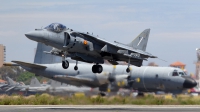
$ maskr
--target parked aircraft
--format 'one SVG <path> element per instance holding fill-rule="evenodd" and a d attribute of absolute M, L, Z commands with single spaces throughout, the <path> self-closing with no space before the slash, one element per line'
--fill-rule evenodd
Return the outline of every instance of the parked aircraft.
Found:
<path fill-rule="evenodd" d="M 151 29 L 146 29 L 131 42 L 128 44 L 124 44 L 115 41 L 114 43 L 110 42 L 107 41 L 94 35 L 87 33 L 80 32 L 72 30 L 61 24 L 57 23 L 53 23 L 42 29 L 36 29 L 33 31 L 26 33 L 25 36 L 32 40 L 43 43 L 50 46 L 54 47 L 49 53 L 57 55 L 62 57 L 62 67 L 66 70 L 69 66 L 69 62 L 64 58 L 67 57 L 71 57 L 71 59 L 76 60 L 76 65 L 74 66 L 74 70 L 78 70 L 78 61 L 86 62 L 91 63 L 95 63 L 91 68 L 93 73 L 101 73 L 103 70 L 103 66 L 99 64 L 104 64 L 104 59 L 108 60 L 111 64 L 116 65 L 119 63 L 116 61 L 124 61 L 128 63 L 128 67 L 126 68 L 126 72 L 130 72 L 130 64 L 140 67 L 142 64 L 143 60 L 147 60 L 147 58 L 158 58 L 147 52 L 146 51 L 147 44 L 149 36 L 150 30 Z"/>
<path fill-rule="evenodd" d="M 115 66 L 111 65 L 101 65 L 105 68 L 104 71 L 100 74 L 96 73 L 92 73 L 88 68 L 92 68 L 92 64 L 83 63 L 79 64 L 79 70 L 75 71 L 72 67 L 76 65 L 76 63 L 72 63 L 70 64 L 68 69 L 66 70 L 62 69 L 61 64 L 63 63 L 55 63 L 56 61 L 57 62 L 56 56 L 42 53 L 43 50 L 47 48 L 49 49 L 49 46 L 43 47 L 45 46 L 40 43 L 39 43 L 37 48 L 34 62 L 41 63 L 45 62 L 46 63 L 53 63 L 55 64 L 42 64 L 30 63 L 19 61 L 12 61 L 17 64 L 9 64 L 5 63 L 4 65 L 13 66 L 11 65 L 19 66 L 33 73 L 64 83 L 77 86 L 86 86 L 94 88 L 99 87 L 99 90 L 103 92 L 110 91 L 118 91 L 120 87 L 121 88 L 129 88 L 142 91 L 172 91 L 179 90 L 179 91 L 184 89 L 191 88 L 196 85 L 196 82 L 192 79 L 190 77 L 186 77 L 185 73 L 180 69 L 179 68 L 165 67 L 140 67 L 130 66 L 131 70 L 131 73 L 127 73 L 123 70 L 127 67 L 124 65 L 119 65 Z M 174 77 L 173 73 L 177 73 Z M 178 76 L 182 74 L 184 76 Z M 42 58 L 43 60 L 40 59 Z"/>
<path fill-rule="evenodd" d="M 18 61 L 12 61 L 15 63 L 30 72 L 55 80 L 65 83 L 78 86 L 86 86 L 94 88 L 99 87 L 99 91 L 106 92 L 109 88 L 109 84 L 113 84 L 114 82 L 115 87 L 119 87 L 114 91 L 118 91 L 118 88 L 122 87 L 123 88 L 129 88 L 145 92 L 153 92 L 157 91 L 174 92 L 179 92 L 183 90 L 191 88 L 196 86 L 197 84 L 195 80 L 187 76 L 182 70 L 178 68 L 168 67 L 139 67 L 131 66 L 131 70 L 133 68 L 134 71 L 132 71 L 128 74 L 124 72 L 124 68 L 127 67 L 123 65 L 119 65 L 114 67 L 111 65 L 103 65 L 105 69 L 104 70 L 101 74 L 96 74 L 92 73 L 88 70 L 86 69 L 92 67 L 92 65 L 88 64 L 81 64 L 79 65 L 80 67 L 79 71 L 75 71 L 72 66 L 76 63 L 70 64 L 69 69 L 65 70 L 64 70 L 60 67 L 61 63 L 53 64 L 37 64 Z M 113 76 L 112 75 L 112 74 L 117 74 Z"/>

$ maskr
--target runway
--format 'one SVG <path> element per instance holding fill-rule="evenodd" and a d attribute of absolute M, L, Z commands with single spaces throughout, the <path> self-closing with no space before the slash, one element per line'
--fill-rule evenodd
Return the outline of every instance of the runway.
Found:
<path fill-rule="evenodd" d="M 148 105 L 150 106 L 144 105 L 106 105 L 37 105 L 20 105 L 15 106 L 10 105 L 6 106 L 2 105 L 0 107 L 0 112 L 67 112 L 89 112 L 136 112 L 140 111 L 145 112 L 166 112 L 200 112 L 200 106 L 198 105 L 193 106 L 193 105 L 186 106 L 172 105 L 166 106 Z"/>

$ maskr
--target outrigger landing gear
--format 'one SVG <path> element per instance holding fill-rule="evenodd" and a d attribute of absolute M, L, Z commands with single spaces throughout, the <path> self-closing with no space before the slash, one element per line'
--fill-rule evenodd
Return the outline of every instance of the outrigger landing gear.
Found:
<path fill-rule="evenodd" d="M 76 64 L 74 68 L 75 71 L 78 70 L 78 65 L 77 67 L 78 61 L 76 61 Z"/>
<path fill-rule="evenodd" d="M 127 74 L 128 73 L 130 72 L 130 68 L 128 67 L 126 70 Z"/>
<path fill-rule="evenodd" d="M 131 72 L 130 71 L 130 59 L 129 57 L 128 64 L 128 68 L 126 70 L 127 73 Z"/>
<path fill-rule="evenodd" d="M 65 70 L 66 69 L 69 67 L 69 63 L 66 59 L 65 61 L 65 56 L 63 54 L 62 59 L 62 66 Z"/>
<path fill-rule="evenodd" d="M 92 68 L 92 72 L 95 73 L 101 73 L 103 71 L 103 67 L 101 65 L 95 64 L 97 65 L 93 65 Z"/>

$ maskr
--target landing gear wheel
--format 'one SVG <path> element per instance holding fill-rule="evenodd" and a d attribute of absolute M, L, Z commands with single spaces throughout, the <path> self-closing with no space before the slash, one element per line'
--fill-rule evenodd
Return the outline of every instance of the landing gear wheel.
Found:
<path fill-rule="evenodd" d="M 103 92 L 100 92 L 99 95 L 101 96 L 105 96 L 107 95 Z"/>
<path fill-rule="evenodd" d="M 103 67 L 100 65 L 93 65 L 92 68 L 92 72 L 95 73 L 101 73 L 103 71 Z"/>
<path fill-rule="evenodd" d="M 129 73 L 130 71 L 129 67 L 128 69 L 127 67 L 126 72 Z"/>
<path fill-rule="evenodd" d="M 79 69 L 78 68 L 76 65 L 74 68 L 75 71 Z"/>
<path fill-rule="evenodd" d="M 96 72 L 97 70 L 96 71 L 97 65 L 93 65 L 92 68 L 92 72 L 94 73 L 98 73 Z"/>
<path fill-rule="evenodd" d="M 66 61 L 62 61 L 62 66 L 65 70 L 66 69 L 69 67 L 69 63 L 66 59 Z"/>
<path fill-rule="evenodd" d="M 103 71 L 103 67 L 101 65 L 97 65 L 97 73 L 101 73 Z"/>

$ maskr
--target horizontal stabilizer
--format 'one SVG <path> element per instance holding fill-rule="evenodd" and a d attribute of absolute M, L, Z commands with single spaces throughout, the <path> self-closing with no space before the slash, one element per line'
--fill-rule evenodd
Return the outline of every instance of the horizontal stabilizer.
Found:
<path fill-rule="evenodd" d="M 30 63 L 19 61 L 11 61 L 15 63 L 16 63 L 21 66 L 32 68 L 44 69 L 48 67 L 42 65 Z"/>

